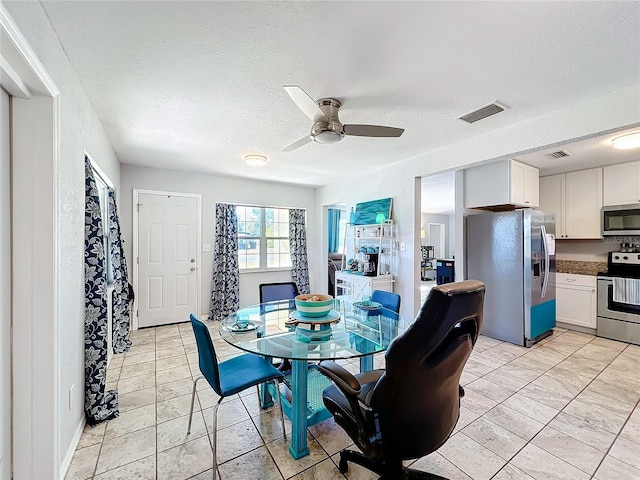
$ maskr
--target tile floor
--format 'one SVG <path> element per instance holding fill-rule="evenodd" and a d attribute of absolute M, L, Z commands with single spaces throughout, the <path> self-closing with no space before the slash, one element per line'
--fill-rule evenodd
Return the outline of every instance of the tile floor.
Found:
<path fill-rule="evenodd" d="M 456 432 L 437 452 L 416 461 L 412 466 L 453 479 L 537 480 L 550 479 L 640 479 L 640 347 L 556 328 L 554 335 L 529 350 L 481 336 L 461 378 L 466 391 Z M 210 445 L 212 406 L 217 397 L 205 382 L 200 382 L 192 432 L 186 435 L 192 377 L 198 375 L 196 346 L 189 322 L 132 332 L 133 347 L 129 353 L 114 356 L 108 371 L 108 388 L 119 388 L 120 417 L 94 428 L 86 427 L 65 479 L 145 479 L 174 480 L 211 478 L 212 459 Z M 331 419 L 309 428 L 310 455 L 296 462 L 289 456 L 276 410 L 259 410 L 255 388 L 226 399 L 219 409 L 218 432 L 219 475 L 223 479 L 344 479 L 337 469 L 338 452 L 352 443 L 347 436 Z M 210 324 L 216 348 L 222 358 L 238 353 L 217 336 L 217 324 Z M 354 480 L 377 478 L 369 472 L 351 463 L 346 478 Z M 349 370 L 357 371 L 357 361 L 344 363 Z M 382 367 L 383 357 L 375 360 L 376 367 Z"/>

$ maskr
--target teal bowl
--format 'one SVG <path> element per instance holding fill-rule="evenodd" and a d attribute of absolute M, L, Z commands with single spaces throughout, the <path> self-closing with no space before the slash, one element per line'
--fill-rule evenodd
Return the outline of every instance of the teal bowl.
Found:
<path fill-rule="evenodd" d="M 297 311 L 304 317 L 316 318 L 326 316 L 333 306 L 333 298 L 331 295 L 321 294 L 302 294 L 295 297 L 295 303 Z"/>

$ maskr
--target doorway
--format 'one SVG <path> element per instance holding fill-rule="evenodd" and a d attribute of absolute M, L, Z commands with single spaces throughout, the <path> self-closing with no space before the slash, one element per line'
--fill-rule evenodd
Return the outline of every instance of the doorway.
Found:
<path fill-rule="evenodd" d="M 134 281 L 136 292 L 137 328 L 149 327 L 187 321 L 191 313 L 199 314 L 200 264 L 200 240 L 201 196 L 194 194 L 134 190 Z"/>

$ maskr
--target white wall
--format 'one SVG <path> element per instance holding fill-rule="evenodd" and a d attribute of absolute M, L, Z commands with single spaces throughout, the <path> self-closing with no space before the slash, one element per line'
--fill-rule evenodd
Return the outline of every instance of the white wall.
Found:
<path fill-rule="evenodd" d="M 374 170 L 343 179 L 318 189 L 317 208 L 337 202 L 346 201 L 348 208 L 358 202 L 379 198 L 393 197 L 393 220 L 397 226 L 398 240 L 405 243 L 406 250 L 398 255 L 399 264 L 394 290 L 402 296 L 402 316 L 413 317 L 419 308 L 419 286 L 416 263 L 418 256 L 420 235 L 415 230 L 420 211 L 416 209 L 415 178 L 476 163 L 509 157 L 584 137 L 629 127 L 639 123 L 640 83 L 630 87 L 587 100 L 563 109 L 471 138 L 465 141 L 443 147 L 416 157 Z M 456 260 L 463 261 L 463 253 L 456 248 Z M 456 237 L 460 242 L 461 236 L 456 231 Z M 323 221 L 318 217 L 318 226 Z"/>
<path fill-rule="evenodd" d="M 84 420 L 83 406 L 84 364 L 84 268 L 83 258 L 84 238 L 84 150 L 86 149 L 118 187 L 119 163 L 104 133 L 101 125 L 77 78 L 39 2 L 2 2 L 60 91 L 60 99 L 58 177 L 50 180 L 57 182 L 57 247 L 56 283 L 65 288 L 57 288 L 57 303 L 58 338 L 52 339 L 58 352 L 58 370 L 56 375 L 59 411 L 57 415 L 59 455 L 57 463 L 59 467 L 66 455 L 76 447 L 71 443 L 78 427 Z M 71 385 L 75 385 L 71 411 L 69 410 L 68 392 Z M 54 399 L 38 398 L 35 402 L 52 402 Z M 20 214 L 20 205 L 14 205 L 15 213 Z M 53 245 L 39 245 L 39 248 L 53 248 Z M 20 382 L 20 378 L 15 378 L 14 382 Z M 50 202 L 54 199 L 43 199 Z"/>
<path fill-rule="evenodd" d="M 185 193 L 202 194 L 202 243 L 212 244 L 212 252 L 201 252 L 201 278 L 200 315 L 206 315 L 209 311 L 215 225 L 215 203 L 219 202 L 281 207 L 306 208 L 309 221 L 307 232 L 310 275 L 312 292 L 317 285 L 326 285 L 326 280 L 322 283 L 317 283 L 316 269 L 321 255 L 314 219 L 321 215 L 315 206 L 315 189 L 311 188 L 195 173 L 173 171 L 141 167 L 123 164 L 121 168 L 121 197 L 119 213 L 129 271 L 133 272 L 132 263 L 133 239 L 132 226 L 132 193 L 134 188 Z M 261 273 L 240 273 L 240 306 L 248 306 L 259 302 L 258 284 L 277 281 L 291 281 L 291 271 Z"/>

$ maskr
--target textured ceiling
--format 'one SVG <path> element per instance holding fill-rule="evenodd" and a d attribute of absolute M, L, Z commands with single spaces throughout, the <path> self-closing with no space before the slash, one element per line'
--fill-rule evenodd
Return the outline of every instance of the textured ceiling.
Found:
<path fill-rule="evenodd" d="M 637 83 L 640 76 L 640 2 L 154 2 L 43 1 L 44 8 L 102 123 L 121 163 L 195 171 L 311 185 L 323 185 L 341 176 L 392 163 L 596 96 Z M 294 152 L 284 154 L 281 149 L 308 133 L 312 123 L 293 103 L 281 86 L 297 83 L 315 98 L 334 97 L 342 101 L 341 122 L 386 125 L 407 129 L 400 139 L 348 137 L 333 145 L 309 144 Z M 497 100 L 509 107 L 505 112 L 469 126 L 455 118 Z M 247 153 L 263 153 L 272 161 L 262 168 L 246 167 L 241 158 Z"/>

